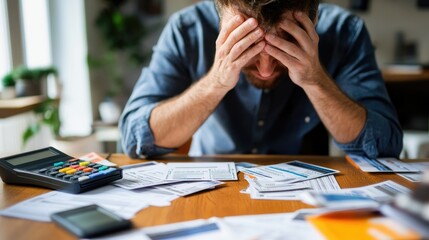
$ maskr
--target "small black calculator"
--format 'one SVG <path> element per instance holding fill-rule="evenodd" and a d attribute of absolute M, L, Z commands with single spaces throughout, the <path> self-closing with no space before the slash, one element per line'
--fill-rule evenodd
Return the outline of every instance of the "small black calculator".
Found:
<path fill-rule="evenodd" d="M 53 221 L 80 238 L 89 238 L 101 236 L 107 234 L 116 232 L 128 229 L 132 227 L 132 222 L 121 217 L 108 210 L 96 205 L 90 205 L 82 207 L 52 214 L 51 218 Z"/>
<path fill-rule="evenodd" d="M 122 169 L 113 167 L 110 167 L 87 161 L 74 158 L 52 147 L 45 148 L 16 155 L 3 158 L 0 159 L 0 175 L 3 182 L 10 184 L 34 185 L 58 190 L 71 193 L 81 193 L 107 184 L 111 182 L 122 178 Z"/>

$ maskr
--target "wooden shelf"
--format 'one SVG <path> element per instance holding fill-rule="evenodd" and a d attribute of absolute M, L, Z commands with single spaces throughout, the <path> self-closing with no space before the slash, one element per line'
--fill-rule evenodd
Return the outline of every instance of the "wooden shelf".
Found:
<path fill-rule="evenodd" d="M 386 69 L 381 72 L 383 72 L 383 76 L 386 82 L 390 82 L 415 81 L 429 81 L 429 70 L 413 71 L 409 71 L 389 70 Z"/>
<path fill-rule="evenodd" d="M 25 112 L 30 111 L 34 109 L 42 103 L 46 98 L 45 96 L 31 96 L 27 97 L 23 97 L 11 99 L 6 99 L 0 100 L 0 118 L 5 118 L 9 117 Z"/>

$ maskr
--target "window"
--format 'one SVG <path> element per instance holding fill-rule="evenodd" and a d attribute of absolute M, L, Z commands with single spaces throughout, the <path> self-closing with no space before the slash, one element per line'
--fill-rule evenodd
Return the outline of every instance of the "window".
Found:
<path fill-rule="evenodd" d="M 9 36 L 8 27 L 7 29 L 8 24 L 6 6 L 6 0 L 0 0 L 0 54 L 0 77 L 3 77 L 11 68 L 10 46 Z M 1 90 L 2 86 L 0 83 L 0 88 Z"/>
<path fill-rule="evenodd" d="M 24 34 L 24 39 L 25 59 L 27 67 L 45 67 L 52 64 L 51 49 L 48 8 L 47 1 L 45 0 L 21 0 L 23 26 Z"/>

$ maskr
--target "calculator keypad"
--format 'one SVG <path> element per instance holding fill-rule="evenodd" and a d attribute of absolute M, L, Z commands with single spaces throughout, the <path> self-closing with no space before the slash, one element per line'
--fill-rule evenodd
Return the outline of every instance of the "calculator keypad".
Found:
<path fill-rule="evenodd" d="M 116 170 L 117 169 L 106 166 L 78 159 L 73 159 L 63 162 L 58 162 L 54 163 L 51 167 L 46 167 L 35 171 L 38 173 L 61 179 L 68 181 L 75 182 L 77 181 L 80 182 L 95 178 L 100 177 Z"/>

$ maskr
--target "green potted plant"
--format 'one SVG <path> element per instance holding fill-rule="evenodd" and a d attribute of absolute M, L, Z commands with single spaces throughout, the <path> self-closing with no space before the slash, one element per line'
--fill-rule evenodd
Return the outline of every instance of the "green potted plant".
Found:
<path fill-rule="evenodd" d="M 24 147 L 28 140 L 39 132 L 42 125 L 48 126 L 50 129 L 54 138 L 60 138 L 60 129 L 61 123 L 59 115 L 59 99 L 52 99 L 47 96 L 47 76 L 52 75 L 58 75 L 58 71 L 54 66 L 34 68 L 28 68 L 21 66 L 13 71 L 12 76 L 17 82 L 21 82 L 21 87 L 17 84 L 16 89 L 21 93 L 17 96 L 24 96 L 41 95 L 42 94 L 46 97 L 38 107 L 33 110 L 36 116 L 36 120 L 28 125 L 22 136 L 22 140 Z"/>
<path fill-rule="evenodd" d="M 57 75 L 57 71 L 55 67 L 51 66 L 42 68 L 29 68 L 22 66 L 14 70 L 12 74 L 16 82 L 16 94 L 18 97 L 38 95 L 47 95 L 47 78 L 50 74 Z"/>
<path fill-rule="evenodd" d="M 2 83 L 3 89 L 1 93 L 1 98 L 4 99 L 11 99 L 16 97 L 15 86 L 15 80 L 12 73 L 7 73 L 2 79 Z"/>
<path fill-rule="evenodd" d="M 36 134 L 40 132 L 42 125 L 45 125 L 49 127 L 51 131 L 54 138 L 60 138 L 60 131 L 61 123 L 59 113 L 59 102 L 60 101 L 48 98 L 42 102 L 39 107 L 38 107 L 33 111 L 36 115 L 36 121 L 32 123 L 31 122 L 22 135 L 22 140 L 24 147 L 29 139 L 36 135 Z"/>

